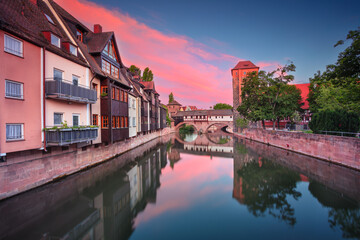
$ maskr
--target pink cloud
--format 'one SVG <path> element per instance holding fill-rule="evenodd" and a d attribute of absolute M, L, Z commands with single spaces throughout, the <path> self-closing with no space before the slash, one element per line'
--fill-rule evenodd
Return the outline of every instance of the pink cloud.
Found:
<path fill-rule="evenodd" d="M 138 21 L 127 14 L 117 10 L 109 10 L 102 6 L 86 0 L 56 0 L 56 2 L 91 29 L 94 24 L 101 24 L 104 31 L 114 31 L 122 60 L 127 66 L 134 64 L 141 68 L 150 67 L 155 75 L 155 82 L 157 90 L 163 103 L 167 103 L 169 93 L 173 92 L 177 101 L 184 105 L 195 105 L 199 107 L 206 108 L 218 102 L 223 102 L 232 104 L 232 82 L 230 70 L 240 59 L 230 55 L 222 53 L 211 48 L 188 37 L 172 34 L 166 34 L 152 28 Z"/>
<path fill-rule="evenodd" d="M 210 184 L 215 181 L 216 181 L 225 176 L 233 180 L 233 161 L 230 159 L 214 157 L 210 160 L 210 156 L 200 156 L 188 154 L 181 154 L 181 160 L 175 164 L 174 171 L 169 165 L 162 170 L 160 182 L 161 182 L 161 187 L 158 191 L 156 204 L 148 204 L 145 210 L 139 214 L 135 220 L 135 226 L 148 221 L 168 211 L 176 211 L 188 208 L 191 204 L 204 198 L 208 198 L 208 196 L 214 192 L 223 192 L 224 194 L 231 193 L 233 188 L 232 185 L 214 184 Z"/>

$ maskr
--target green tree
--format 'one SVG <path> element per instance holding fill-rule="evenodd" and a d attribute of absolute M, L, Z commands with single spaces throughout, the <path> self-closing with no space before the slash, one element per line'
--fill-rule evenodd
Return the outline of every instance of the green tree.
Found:
<path fill-rule="evenodd" d="M 358 30 L 350 31 L 347 36 L 346 40 L 351 41 L 351 45 L 339 54 L 337 62 L 334 64 L 327 66 L 326 70 L 322 74 L 319 70 L 310 80 L 309 95 L 308 99 L 311 111 L 315 113 L 326 109 L 333 110 L 345 109 L 350 112 L 353 111 L 360 115 L 360 27 Z M 344 44 L 343 39 L 335 45 L 335 47 Z"/>
<path fill-rule="evenodd" d="M 213 108 L 214 110 L 225 109 L 230 109 L 234 108 L 230 105 L 225 103 L 218 103 L 216 104 L 215 104 Z"/>
<path fill-rule="evenodd" d="M 130 71 L 130 72 L 138 74 L 140 77 L 141 75 L 141 69 L 134 65 L 131 65 L 129 69 Z"/>
<path fill-rule="evenodd" d="M 295 71 L 295 65 L 291 62 L 290 64 L 268 73 L 261 71 L 257 74 L 256 72 L 252 73 L 249 73 L 243 81 L 241 97 L 242 101 L 238 109 L 239 113 L 247 119 L 251 121 L 268 120 L 273 121 L 273 129 L 275 129 L 275 123 L 281 119 L 292 115 L 296 111 L 301 111 L 301 91 L 294 86 L 288 84 L 294 79 L 293 75 L 287 74 L 290 72 Z"/>
<path fill-rule="evenodd" d="M 172 91 L 169 95 L 169 102 L 167 103 L 172 103 L 174 101 L 174 97 Z"/>
<path fill-rule="evenodd" d="M 150 67 L 146 67 L 144 70 L 142 78 L 143 81 L 153 81 L 153 74 L 151 70 L 148 68 Z"/>

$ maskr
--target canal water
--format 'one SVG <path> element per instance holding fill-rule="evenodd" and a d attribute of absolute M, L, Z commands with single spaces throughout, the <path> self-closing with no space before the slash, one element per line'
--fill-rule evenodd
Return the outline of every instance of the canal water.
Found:
<path fill-rule="evenodd" d="M 297 154 L 262 144 L 218 133 L 211 134 L 179 136 L 175 135 L 159 138 L 93 168 L 0 202 L 0 239 L 206 239 L 360 239 L 360 173 L 355 171 Z"/>

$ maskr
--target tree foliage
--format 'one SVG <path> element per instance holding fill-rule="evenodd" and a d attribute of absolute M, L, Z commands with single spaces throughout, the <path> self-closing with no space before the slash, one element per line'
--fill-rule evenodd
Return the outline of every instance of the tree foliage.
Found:
<path fill-rule="evenodd" d="M 143 72 L 142 80 L 145 81 L 153 81 L 153 75 L 152 70 L 149 69 L 149 67 L 146 67 Z"/>
<path fill-rule="evenodd" d="M 129 69 L 130 71 L 130 72 L 138 74 L 140 77 L 141 75 L 141 69 L 134 65 L 131 65 Z"/>
<path fill-rule="evenodd" d="M 273 127 L 275 130 L 275 124 L 276 120 L 290 116 L 296 111 L 301 111 L 301 91 L 294 86 L 289 84 L 294 78 L 294 76 L 287 73 L 295 71 L 295 64 L 291 63 L 270 72 L 259 71 L 259 73 L 253 72 L 248 74 L 243 80 L 241 96 L 242 102 L 238 109 L 239 113 L 250 121 L 269 120 L 273 121 Z"/>
<path fill-rule="evenodd" d="M 167 103 L 170 103 L 174 101 L 174 96 L 172 92 L 169 94 L 169 102 Z"/>
<path fill-rule="evenodd" d="M 309 125 L 310 129 L 315 133 L 321 133 L 321 131 L 327 131 L 348 132 L 358 132 L 360 124 L 360 120 L 357 114 L 353 112 L 349 112 L 343 109 L 331 110 L 327 109 L 313 114 L 312 119 Z"/>
<path fill-rule="evenodd" d="M 347 36 L 346 40 L 351 41 L 351 45 L 339 54 L 337 62 L 334 64 L 327 66 L 326 70 L 322 74 L 319 70 L 310 80 L 309 95 L 308 99 L 311 111 L 315 113 L 324 110 L 338 110 L 343 109 L 355 112 L 360 115 L 360 27 L 358 30 L 350 31 Z M 335 45 L 335 47 L 344 44 L 343 39 Z"/>
<path fill-rule="evenodd" d="M 213 108 L 214 110 L 225 109 L 230 109 L 234 108 L 230 105 L 225 103 L 218 103 L 216 104 L 215 104 Z"/>

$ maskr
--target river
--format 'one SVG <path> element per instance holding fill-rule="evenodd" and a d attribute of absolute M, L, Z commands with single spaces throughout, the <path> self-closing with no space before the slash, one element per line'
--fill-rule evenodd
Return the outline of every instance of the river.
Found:
<path fill-rule="evenodd" d="M 324 162 L 316 159 L 251 141 L 235 138 L 231 135 L 217 132 L 211 134 L 179 136 L 175 135 L 159 138 L 95 167 L 13 197 L 0 202 L 0 239 L 169 239 L 353 239 L 360 238 L 360 173 L 356 171 Z"/>

